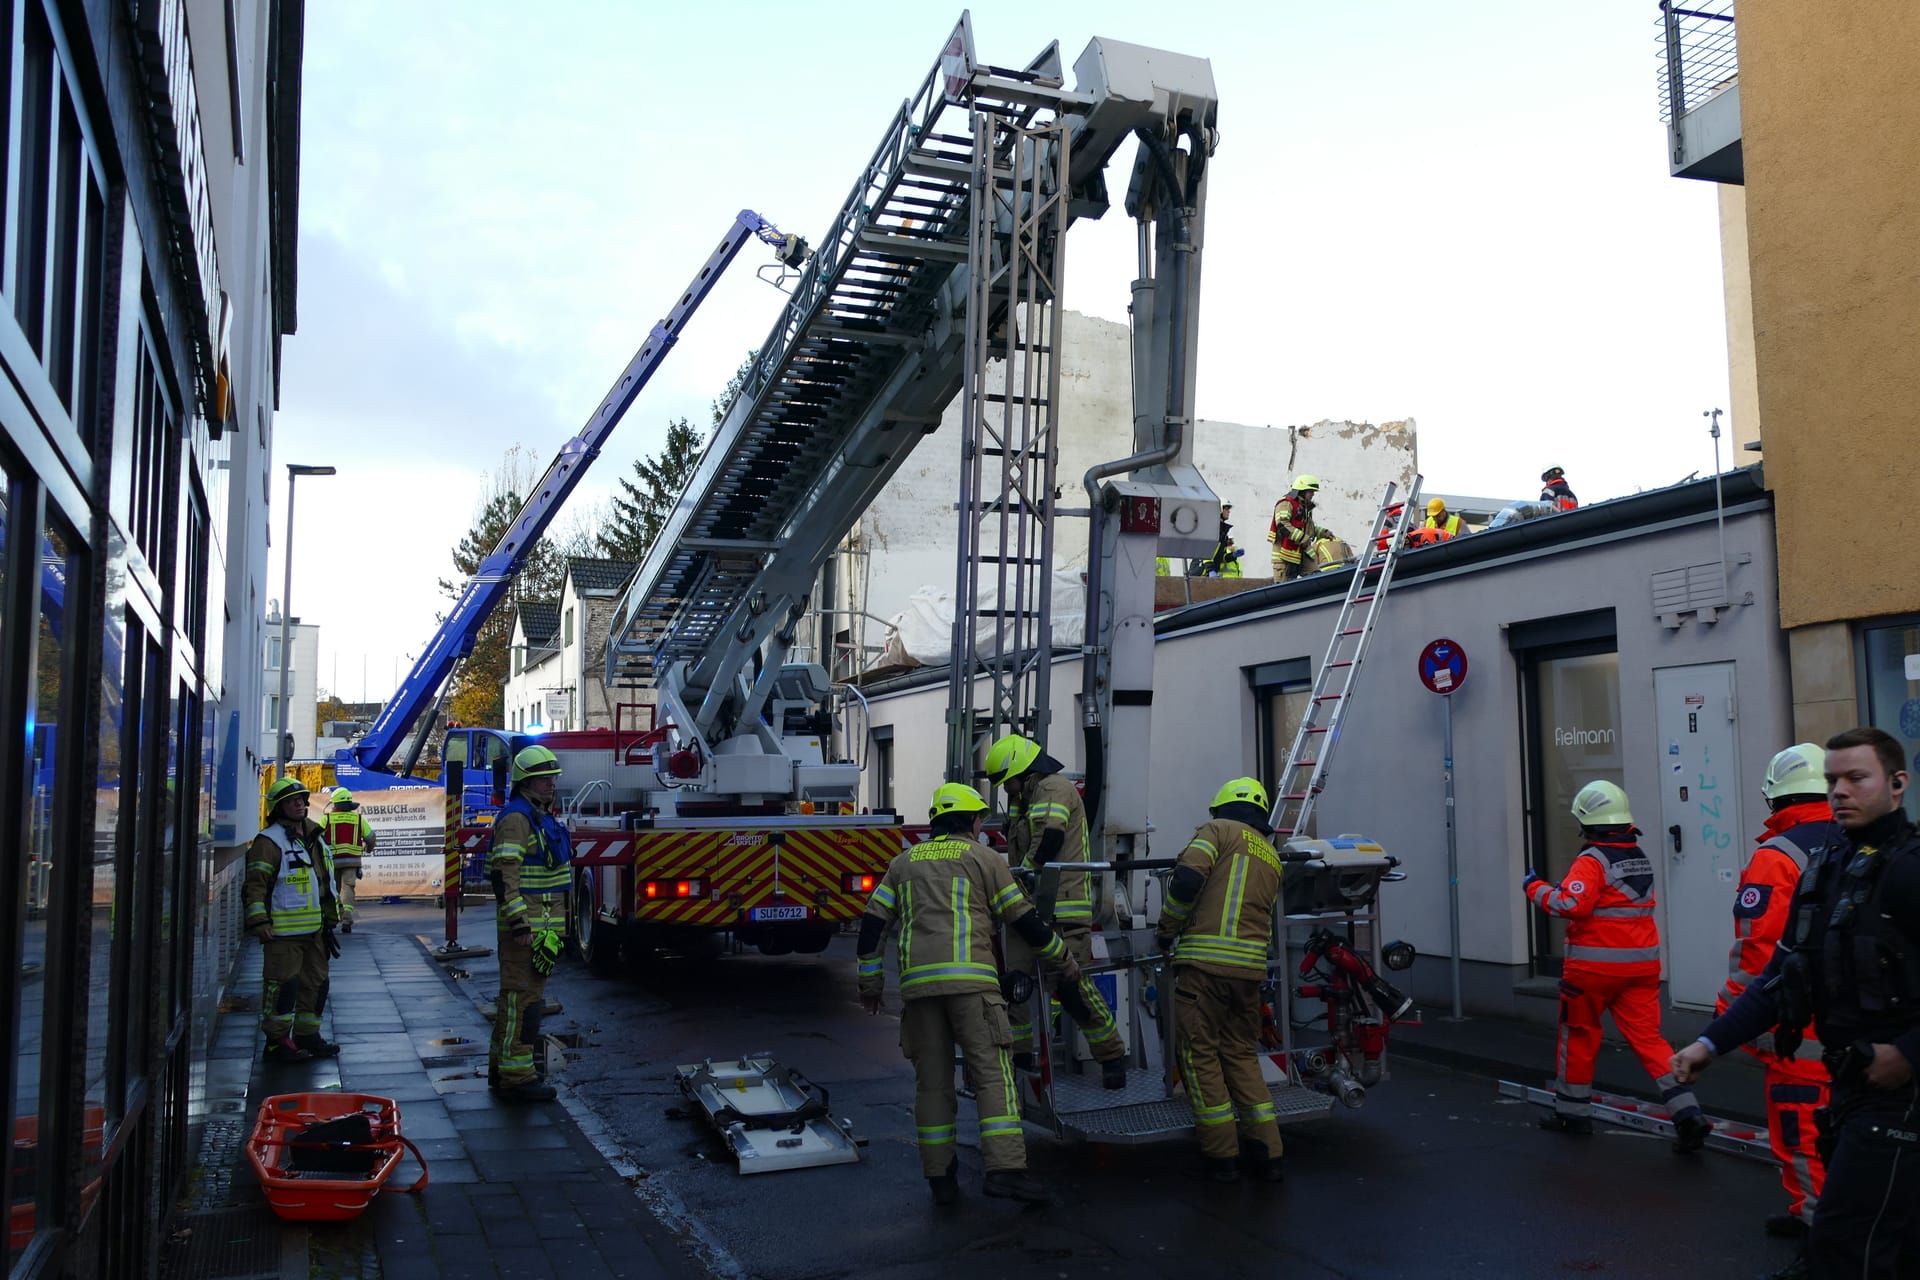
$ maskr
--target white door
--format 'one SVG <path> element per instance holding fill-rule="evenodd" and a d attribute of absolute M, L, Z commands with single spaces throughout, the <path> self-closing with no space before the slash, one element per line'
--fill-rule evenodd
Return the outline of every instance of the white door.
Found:
<path fill-rule="evenodd" d="M 1732 939 L 1732 910 L 1737 882 L 1752 847 L 1742 827 L 1741 771 L 1736 749 L 1734 664 L 1730 662 L 1658 669 L 1654 673 L 1662 785 L 1658 828 L 1647 828 L 1643 847 L 1664 851 L 1666 866 L 1662 936 L 1666 948 L 1670 999 L 1675 1006 L 1710 1010 L 1726 978 Z"/>

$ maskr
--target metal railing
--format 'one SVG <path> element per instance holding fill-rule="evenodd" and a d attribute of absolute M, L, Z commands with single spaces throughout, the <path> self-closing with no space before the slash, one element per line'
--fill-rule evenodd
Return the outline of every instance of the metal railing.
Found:
<path fill-rule="evenodd" d="M 1661 56 L 1660 95 L 1662 123 L 1670 124 L 1687 111 L 1699 105 L 1737 78 L 1738 63 L 1733 0 L 1661 0 L 1659 45 Z"/>

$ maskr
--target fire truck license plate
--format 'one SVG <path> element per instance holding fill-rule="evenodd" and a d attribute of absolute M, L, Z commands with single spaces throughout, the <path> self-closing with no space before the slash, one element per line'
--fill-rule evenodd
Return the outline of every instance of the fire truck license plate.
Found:
<path fill-rule="evenodd" d="M 808 908 L 804 906 L 771 906 L 750 908 L 748 914 L 751 921 L 759 922 L 807 920 L 808 916 Z"/>

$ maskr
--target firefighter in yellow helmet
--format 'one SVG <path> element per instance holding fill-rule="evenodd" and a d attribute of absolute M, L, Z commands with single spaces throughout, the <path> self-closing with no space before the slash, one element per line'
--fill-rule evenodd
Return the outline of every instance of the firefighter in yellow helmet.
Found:
<path fill-rule="evenodd" d="M 992 945 L 996 922 L 1008 926 L 1071 981 L 1079 972 L 1063 941 L 1039 917 L 1000 857 L 978 839 L 987 804 L 974 788 L 951 782 L 934 791 L 930 809 L 931 838 L 894 857 L 866 907 L 857 941 L 858 987 L 863 1008 L 878 1013 L 885 983 L 881 954 L 887 928 L 899 924 L 898 963 L 902 1001 L 900 1043 L 917 1076 L 914 1112 L 922 1168 L 935 1202 L 950 1205 L 958 1197 L 954 1065 L 956 1045 L 976 1090 L 985 1194 L 1040 1204 L 1051 1199 L 1044 1187 L 1026 1173 L 1026 1153 L 1010 1051 L 1012 1036 Z"/>
<path fill-rule="evenodd" d="M 991 745 L 984 769 L 989 780 L 1005 789 L 1009 802 L 1007 826 L 1010 862 L 1016 871 L 1036 874 L 1045 863 L 1083 863 L 1090 860 L 1086 813 L 1077 787 L 1062 774 L 1062 764 L 1024 736 L 1009 733 Z M 1101 1064 L 1103 1085 L 1112 1090 L 1126 1087 L 1125 1047 L 1111 1011 L 1089 977 L 1059 984 L 1054 996 L 1082 1031 L 1095 1060 Z M 1079 967 L 1094 963 L 1090 934 L 1093 921 L 1092 874 L 1067 871 L 1060 874 L 1052 921 Z M 1029 1070 L 1033 1065 L 1032 1007 L 1024 1002 L 1011 1008 L 1016 1066 Z M 1017 939 L 1009 939 L 1006 961 L 1010 971 L 1031 971 L 1034 963 Z"/>
<path fill-rule="evenodd" d="M 340 953 L 333 931 L 339 919 L 322 828 L 307 818 L 310 793 L 298 777 L 280 777 L 267 791 L 268 821 L 249 846 L 242 894 L 247 928 L 262 944 L 262 1022 L 266 1061 L 297 1061 L 338 1055 L 340 1046 L 321 1037 L 320 1024 L 329 988 L 329 960 Z"/>
<path fill-rule="evenodd" d="M 325 825 L 326 836 L 332 851 L 336 887 L 340 903 L 342 933 L 352 933 L 356 884 L 361 875 L 363 855 L 372 852 L 375 846 L 375 835 L 350 791 L 342 785 L 331 793 Z"/>
<path fill-rule="evenodd" d="M 1280 1182 L 1282 1146 L 1273 1100 L 1258 1064 L 1262 985 L 1266 978 L 1274 909 L 1281 890 L 1281 860 L 1270 839 L 1267 793 L 1259 781 L 1244 777 L 1226 782 L 1213 797 L 1209 818 L 1189 840 L 1168 883 L 1155 941 L 1173 969 L 1177 1061 L 1210 1175 L 1221 1183 L 1239 1180 L 1239 1155 L 1267 1182 Z"/>
<path fill-rule="evenodd" d="M 1309 550 L 1320 538 L 1332 536 L 1315 524 L 1313 510 L 1320 483 L 1314 475 L 1302 474 L 1295 478 L 1292 488 L 1276 503 L 1267 537 L 1272 546 L 1271 559 L 1274 577 L 1279 580 L 1290 580 L 1304 573 Z"/>
<path fill-rule="evenodd" d="M 1443 499 L 1436 497 L 1429 500 L 1426 507 L 1425 529 L 1437 531 L 1437 540 L 1442 541 L 1449 540 L 1460 535 L 1463 530 L 1461 517 L 1456 514 L 1450 514 Z"/>
<path fill-rule="evenodd" d="M 552 1101 L 557 1091 L 540 1076 L 538 1051 L 545 983 L 557 960 L 564 939 L 571 874 L 569 833 L 553 814 L 561 768 L 552 750 L 533 744 L 516 753 L 511 765 L 512 795 L 493 822 L 487 868 L 497 902 L 497 943 L 500 962 L 500 989 L 490 1044 L 489 1085 L 503 1101 L 516 1102 Z"/>

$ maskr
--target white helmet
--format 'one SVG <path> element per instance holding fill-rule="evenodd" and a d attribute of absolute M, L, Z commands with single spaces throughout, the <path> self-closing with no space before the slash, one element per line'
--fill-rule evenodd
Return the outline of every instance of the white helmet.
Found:
<path fill-rule="evenodd" d="M 1766 769 L 1761 788 L 1763 796 L 1768 801 L 1795 796 L 1824 797 L 1828 790 L 1824 774 L 1825 750 L 1814 743 L 1800 743 L 1781 751 L 1773 757 Z"/>

